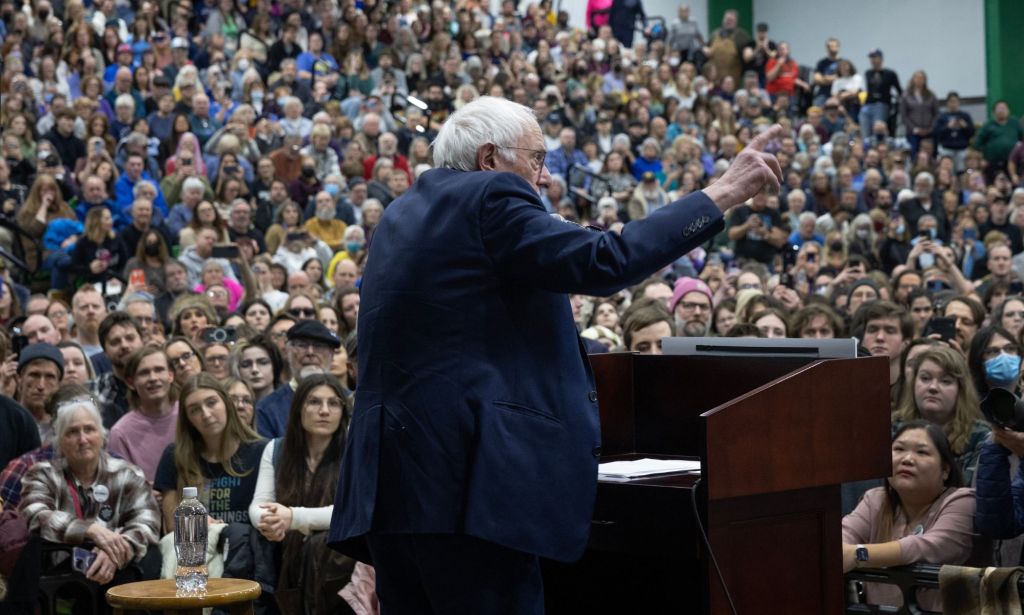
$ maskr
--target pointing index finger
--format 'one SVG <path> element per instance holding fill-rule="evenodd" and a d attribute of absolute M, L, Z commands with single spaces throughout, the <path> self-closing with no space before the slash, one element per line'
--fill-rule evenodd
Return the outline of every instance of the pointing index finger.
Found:
<path fill-rule="evenodd" d="M 765 147 L 768 143 L 782 134 L 783 130 L 781 124 L 774 124 L 767 130 L 755 136 L 746 147 L 753 149 L 755 151 L 763 151 Z"/>

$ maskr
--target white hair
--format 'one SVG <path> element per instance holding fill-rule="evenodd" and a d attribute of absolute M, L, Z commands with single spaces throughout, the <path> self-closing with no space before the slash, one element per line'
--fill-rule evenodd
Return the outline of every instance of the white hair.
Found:
<path fill-rule="evenodd" d="M 195 189 L 201 191 L 205 191 L 205 186 L 203 182 L 196 177 L 189 177 L 185 179 L 182 185 L 182 192 L 188 190 Z"/>
<path fill-rule="evenodd" d="M 812 212 L 804 212 L 799 215 L 798 219 L 801 224 L 805 222 L 809 222 L 816 223 L 817 221 L 817 215 Z"/>
<path fill-rule="evenodd" d="M 905 188 L 900 190 L 897 196 L 897 205 L 909 200 L 916 198 L 916 193 L 912 190 Z"/>
<path fill-rule="evenodd" d="M 923 171 L 918 173 L 915 177 L 915 183 L 919 181 L 923 181 L 927 182 L 931 186 L 935 186 L 935 181 L 934 176 L 930 173 L 926 171 Z"/>
<path fill-rule="evenodd" d="M 133 97 L 129 94 L 122 94 L 117 96 L 115 100 L 115 108 L 123 107 L 127 108 L 129 107 L 133 109 L 135 108 L 135 101 Z"/>
<path fill-rule="evenodd" d="M 509 162 L 515 161 L 515 155 L 508 148 L 514 147 L 521 137 L 539 126 L 533 111 L 527 107 L 502 98 L 486 96 L 472 101 L 453 113 L 443 125 L 433 144 L 433 158 L 435 167 L 468 171 L 477 170 L 477 154 L 480 148 L 487 144 L 498 146 L 498 153 Z"/>
<path fill-rule="evenodd" d="M 56 457 L 62 458 L 63 454 L 59 445 L 70 425 L 72 418 L 78 410 L 85 410 L 95 423 L 106 443 L 107 431 L 104 427 L 102 416 L 95 402 L 90 398 L 76 398 L 71 400 L 58 404 L 53 422 L 54 438 L 54 453 Z"/>

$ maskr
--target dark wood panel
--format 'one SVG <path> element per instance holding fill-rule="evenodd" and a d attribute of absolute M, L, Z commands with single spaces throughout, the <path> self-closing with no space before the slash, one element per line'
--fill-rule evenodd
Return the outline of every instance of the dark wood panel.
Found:
<path fill-rule="evenodd" d="M 815 363 L 743 395 L 707 413 L 705 464 L 710 499 L 720 499 L 841 483 L 887 475 L 890 470 L 888 361 L 880 357 L 848 360 L 828 360 Z"/>

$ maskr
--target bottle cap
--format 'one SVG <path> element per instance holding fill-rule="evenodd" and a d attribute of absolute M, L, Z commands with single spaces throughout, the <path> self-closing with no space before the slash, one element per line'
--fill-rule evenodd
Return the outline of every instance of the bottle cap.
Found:
<path fill-rule="evenodd" d="M 183 498 L 196 498 L 198 494 L 197 487 L 183 487 Z"/>

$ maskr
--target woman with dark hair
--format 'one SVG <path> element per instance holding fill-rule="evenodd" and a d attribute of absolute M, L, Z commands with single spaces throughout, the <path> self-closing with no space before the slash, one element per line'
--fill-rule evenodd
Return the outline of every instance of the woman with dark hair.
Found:
<path fill-rule="evenodd" d="M 246 323 L 257 331 L 263 333 L 269 325 L 270 321 L 273 316 L 273 311 L 268 303 L 263 298 L 256 298 L 244 302 L 239 308 L 238 312 L 244 319 Z"/>
<path fill-rule="evenodd" d="M 188 379 L 201 373 L 205 370 L 205 365 L 203 355 L 191 341 L 185 337 L 173 337 L 165 344 L 165 351 L 168 357 L 168 362 L 174 374 L 175 384 L 180 390 Z"/>
<path fill-rule="evenodd" d="M 175 442 L 163 452 L 152 487 L 163 494 L 164 529 L 169 532 L 174 526 L 174 511 L 180 500 L 181 490 L 187 486 L 199 486 L 199 498 L 206 506 L 212 518 L 228 523 L 249 523 L 249 505 L 253 498 L 259 461 L 266 443 L 239 416 L 234 404 L 221 384 L 209 374 L 203 373 L 189 379 L 181 390 Z"/>
<path fill-rule="evenodd" d="M 948 441 L 941 427 L 923 420 L 913 420 L 898 426 L 892 442 L 892 475 L 883 486 L 868 491 L 853 512 L 843 518 L 843 568 L 845 573 L 858 567 L 892 567 L 921 562 L 936 564 L 963 564 L 970 555 L 973 544 L 973 521 L 975 506 L 973 490 L 961 487 L 962 477 Z M 867 583 L 867 599 L 872 604 L 900 605 L 902 592 L 896 586 Z M 922 608 L 935 611 L 941 610 L 941 599 L 936 590 L 918 590 L 917 599 Z"/>
<path fill-rule="evenodd" d="M 318 286 L 322 289 L 325 287 L 325 283 L 323 265 L 318 258 L 311 258 L 302 263 L 301 270 L 306 273 L 310 280 L 311 284 Z"/>
<path fill-rule="evenodd" d="M 233 349 L 231 363 L 232 375 L 244 381 L 252 389 L 256 402 L 268 396 L 278 387 L 281 382 L 284 369 L 283 358 L 278 348 L 270 338 L 264 335 L 258 335 L 249 340 L 237 343 Z"/>
<path fill-rule="evenodd" d="M 348 415 L 344 389 L 335 377 L 325 374 L 316 374 L 303 379 L 295 393 L 289 412 L 285 435 L 272 441 L 263 451 L 255 494 L 249 507 L 249 517 L 253 524 L 268 541 L 282 542 L 282 564 L 275 596 L 284 612 L 335 613 L 341 602 L 337 593 L 349 580 L 354 564 L 353 560 L 335 553 L 326 547 L 326 535 L 330 525 L 336 488 L 347 428 Z M 316 567 L 306 562 L 317 562 Z"/>
<path fill-rule="evenodd" d="M 339 321 L 338 334 L 339 339 L 345 340 L 347 336 L 356 330 L 356 325 L 358 316 L 360 301 L 359 289 L 351 288 L 336 294 L 334 300 L 334 304 L 341 317 Z"/>
<path fill-rule="evenodd" d="M 183 251 L 186 247 L 194 245 L 198 231 L 203 228 L 213 228 L 218 234 L 216 243 L 220 244 L 229 243 L 230 239 L 226 223 L 218 211 L 215 205 L 209 201 L 203 200 L 195 207 L 195 213 L 187 226 L 181 230 L 179 237 L 179 244 Z"/>
<path fill-rule="evenodd" d="M 138 243 L 135 254 L 129 259 L 125 266 L 126 278 L 131 271 L 138 269 L 142 271 L 144 276 L 146 285 L 151 288 L 155 297 L 165 292 L 164 266 L 170 259 L 170 253 L 163 235 L 157 229 L 149 228 Z"/>
<path fill-rule="evenodd" d="M 968 353 L 967 360 L 971 376 L 978 396 L 982 398 L 994 387 L 1004 388 L 1014 392 L 1018 389 L 1021 367 L 1021 346 L 1016 337 L 1009 331 L 1001 326 L 995 325 L 980 330 L 973 338 Z"/>
<path fill-rule="evenodd" d="M 171 122 L 170 138 L 162 144 L 159 159 L 165 170 L 165 175 L 171 175 L 177 166 L 166 166 L 173 160 L 172 165 L 177 165 L 179 160 L 185 152 L 179 145 L 182 138 L 185 134 L 191 134 L 191 126 L 188 113 L 178 112 L 174 116 Z M 191 163 L 201 175 L 205 175 L 205 165 L 197 147 L 188 144 L 187 151 L 192 154 Z"/>

